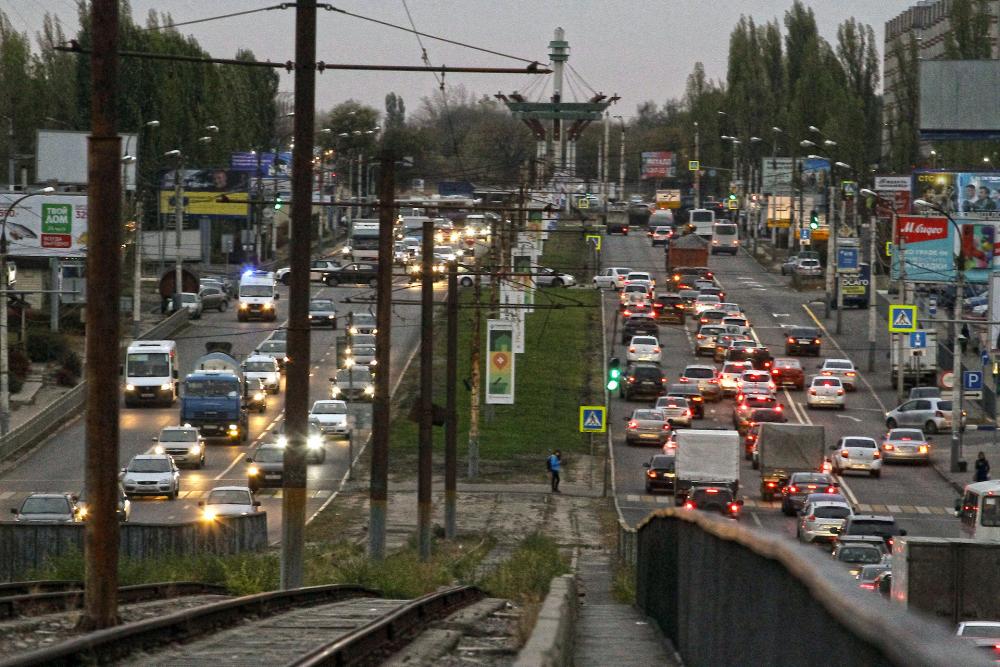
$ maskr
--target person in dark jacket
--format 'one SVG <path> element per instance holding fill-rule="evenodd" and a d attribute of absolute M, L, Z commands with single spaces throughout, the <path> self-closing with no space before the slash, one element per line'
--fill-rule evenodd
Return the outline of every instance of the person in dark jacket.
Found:
<path fill-rule="evenodd" d="M 990 465 L 985 456 L 984 452 L 980 451 L 974 464 L 974 476 L 973 481 L 976 482 L 988 481 L 990 478 Z"/>

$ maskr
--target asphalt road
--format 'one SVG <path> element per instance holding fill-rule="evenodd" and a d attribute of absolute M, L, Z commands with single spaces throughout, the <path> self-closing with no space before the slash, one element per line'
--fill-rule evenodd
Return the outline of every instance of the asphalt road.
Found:
<path fill-rule="evenodd" d="M 131 521 L 159 523 L 193 520 L 198 517 L 197 501 L 218 485 L 247 485 L 245 457 L 260 443 L 270 441 L 283 414 L 284 391 L 270 397 L 267 412 L 250 414 L 250 439 L 243 445 L 209 444 L 203 470 L 181 470 L 181 496 L 176 502 L 161 498 L 134 499 Z M 84 421 L 78 418 L 65 425 L 13 468 L 0 475 L 0 507 L 5 513 L 31 492 L 78 492 L 82 491 L 85 444 Z M 238 322 L 233 306 L 223 313 L 212 312 L 193 322 L 176 336 L 182 379 L 204 352 L 205 341 L 225 340 L 233 343 L 233 355 L 242 359 L 287 319 L 288 289 L 279 285 L 278 322 Z M 374 304 L 344 303 L 345 299 L 372 298 L 374 290 L 358 287 L 326 287 L 314 283 L 312 295 L 333 298 L 338 304 L 339 329 L 316 328 L 312 329 L 310 400 L 329 398 L 329 381 L 336 369 L 337 341 L 343 342 L 343 322 L 348 311 L 367 311 Z M 346 440 L 327 440 L 325 463 L 309 466 L 307 485 L 307 518 L 317 511 L 337 490 L 347 470 L 351 451 L 357 457 L 359 447 L 368 439 L 371 423 L 370 403 L 356 403 L 349 406 L 355 432 L 353 449 Z M 120 462 L 123 467 L 133 455 L 147 452 L 154 445 L 152 439 L 165 426 L 178 424 L 180 402 L 169 408 L 121 408 Z M 419 306 L 401 304 L 393 308 L 391 380 L 393 388 L 419 341 Z M 257 495 L 268 515 L 269 541 L 277 543 L 281 533 L 281 489 L 262 489 Z M 419 299 L 419 287 L 400 282 L 396 286 L 396 298 Z M 443 295 L 444 282 L 435 285 L 437 296 Z"/>
<path fill-rule="evenodd" d="M 844 310 L 841 336 L 833 335 L 835 319 L 823 320 L 822 292 L 799 292 L 791 289 L 789 278 L 767 272 L 743 250 L 735 256 L 711 256 L 709 264 L 726 293 L 726 301 L 739 303 L 750 320 L 757 338 L 776 356 L 783 356 L 783 328 L 794 325 L 819 325 L 826 330 L 821 357 L 801 357 L 808 379 L 827 357 L 850 358 L 861 371 L 858 390 L 848 394 L 846 411 L 806 409 L 804 392 L 784 390 L 780 395 L 791 422 L 824 425 L 828 447 L 845 435 L 863 435 L 879 439 L 885 433 L 884 412 L 896 406 L 895 391 L 889 386 L 888 335 L 884 320 L 878 320 L 875 372 L 866 373 L 868 354 L 867 311 Z M 843 489 L 859 513 L 892 514 L 911 536 L 959 537 L 958 521 L 951 513 L 955 495 L 950 485 L 930 466 L 885 465 L 880 479 L 852 474 L 841 480 Z M 648 402 L 627 402 L 614 395 L 610 396 L 609 423 L 614 444 L 615 478 L 619 503 L 629 523 L 638 523 L 650 510 L 674 505 L 671 495 L 645 495 L 643 465 L 657 450 L 624 445 L 624 422 L 633 409 L 647 406 Z M 653 248 L 645 234 L 604 237 L 600 265 L 654 271 L 659 286 L 666 279 L 663 248 Z M 741 492 L 746 502 L 742 522 L 795 538 L 795 520 L 781 515 L 778 502 L 766 503 L 759 496 L 759 474 L 741 457 Z M 696 357 L 693 352 L 694 323 L 690 317 L 686 326 L 664 324 L 660 326 L 664 370 L 669 382 L 675 381 L 687 364 L 712 363 L 710 357 Z M 625 364 L 625 350 L 621 342 L 616 293 L 607 292 L 604 301 L 609 356 L 618 356 Z M 694 427 L 732 427 L 732 398 L 706 404 L 705 420 L 694 421 Z M 948 447 L 948 435 L 933 437 L 933 447 Z"/>

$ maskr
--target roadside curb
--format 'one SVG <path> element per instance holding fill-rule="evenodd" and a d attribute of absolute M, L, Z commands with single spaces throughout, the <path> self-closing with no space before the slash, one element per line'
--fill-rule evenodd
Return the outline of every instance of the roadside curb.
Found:
<path fill-rule="evenodd" d="M 934 471 L 958 493 L 960 494 L 964 493 L 964 485 L 960 484 L 949 477 L 949 473 L 941 469 L 936 462 L 932 460 L 931 465 Z"/>
<path fill-rule="evenodd" d="M 566 574 L 553 579 L 548 593 L 540 610 L 531 635 L 514 662 L 514 667 L 567 667 L 572 664 L 572 649 L 577 617 L 577 588 L 574 574 Z"/>

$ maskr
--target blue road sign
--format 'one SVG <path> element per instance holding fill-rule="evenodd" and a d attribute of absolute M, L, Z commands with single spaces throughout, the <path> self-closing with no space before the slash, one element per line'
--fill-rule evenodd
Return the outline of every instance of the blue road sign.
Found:
<path fill-rule="evenodd" d="M 938 305 L 936 297 L 931 297 L 928 301 L 928 311 L 931 316 L 936 316 L 937 312 Z"/>
<path fill-rule="evenodd" d="M 606 418 L 607 412 L 605 406 L 580 406 L 579 415 L 579 431 L 585 433 L 602 433 L 606 432 Z"/>
<path fill-rule="evenodd" d="M 811 237 L 811 228 L 803 226 L 800 230 L 800 240 L 809 240 Z"/>
<path fill-rule="evenodd" d="M 963 371 L 962 380 L 963 389 L 969 391 L 981 391 L 983 388 L 983 373 L 980 371 Z"/>
<path fill-rule="evenodd" d="M 984 368 L 990 363 L 990 356 L 988 351 L 984 349 L 981 353 L 981 363 Z"/>
<path fill-rule="evenodd" d="M 927 335 L 925 331 L 910 332 L 910 347 L 913 349 L 922 349 L 927 347 Z"/>
<path fill-rule="evenodd" d="M 916 322 L 917 318 L 917 306 L 913 305 L 898 305 L 894 304 L 889 306 L 889 331 L 893 333 L 909 333 L 917 330 Z"/>
<path fill-rule="evenodd" d="M 837 269 L 842 272 L 849 271 L 859 271 L 859 248 L 855 247 L 839 247 L 837 257 Z"/>

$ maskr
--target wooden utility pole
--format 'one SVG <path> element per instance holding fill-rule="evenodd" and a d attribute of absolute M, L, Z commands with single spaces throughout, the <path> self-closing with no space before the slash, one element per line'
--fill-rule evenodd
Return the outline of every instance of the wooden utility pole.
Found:
<path fill-rule="evenodd" d="M 446 537 L 450 539 L 456 537 L 457 461 L 457 419 L 456 400 L 458 337 L 458 297 L 457 266 L 456 262 L 450 262 L 448 270 L 447 319 L 446 413 L 447 417 L 445 439 L 445 527 Z"/>
<path fill-rule="evenodd" d="M 482 295 L 480 271 L 477 271 L 474 280 L 474 296 L 473 321 L 470 357 L 470 416 L 468 450 L 468 470 L 467 475 L 469 479 L 475 479 L 479 473 L 479 431 L 480 411 L 481 357 L 482 332 L 481 327 L 481 299 Z"/>
<path fill-rule="evenodd" d="M 426 218 L 423 223 L 422 234 L 421 311 L 419 437 L 418 462 L 418 536 L 420 559 L 425 562 L 431 558 L 431 529 L 433 425 L 433 268 L 434 226 L 432 218 Z"/>
<path fill-rule="evenodd" d="M 285 426 L 288 440 L 284 456 L 281 550 L 281 587 L 286 590 L 303 586 L 305 513 L 306 507 L 306 443 L 308 426 L 311 338 L 308 314 L 310 293 L 309 264 L 311 255 L 312 163 L 314 135 L 315 87 L 316 0 L 300 0 L 296 6 L 296 47 L 294 136 L 295 148 L 292 159 L 292 189 L 289 292 L 288 347 L 291 352 L 286 368 Z"/>
<path fill-rule="evenodd" d="M 110 627 L 118 623 L 118 590 L 119 528 L 117 513 L 119 456 L 119 427 L 120 299 L 122 283 L 121 260 L 122 227 L 120 223 L 121 181 L 119 174 L 121 143 L 117 133 L 119 4 L 117 0 L 93 0 L 91 5 L 92 51 L 90 56 L 91 132 L 88 143 L 88 228 L 89 232 L 85 366 L 87 385 L 85 480 L 91 514 L 84 528 L 85 573 L 84 610 L 78 625 L 81 630 L 91 631 Z"/>

